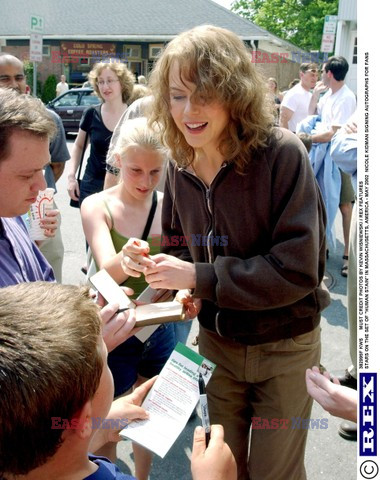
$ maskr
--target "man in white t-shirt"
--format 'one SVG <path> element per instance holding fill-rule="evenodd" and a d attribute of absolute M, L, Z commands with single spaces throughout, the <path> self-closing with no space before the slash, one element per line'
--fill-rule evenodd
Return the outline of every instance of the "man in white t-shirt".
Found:
<path fill-rule="evenodd" d="M 337 130 L 346 123 L 356 110 L 356 98 L 354 93 L 345 84 L 345 78 L 349 68 L 348 63 L 344 57 L 340 56 L 333 56 L 323 65 L 322 72 L 322 81 L 317 83 L 312 95 L 309 107 L 309 115 L 318 114 L 321 118 L 321 127 L 316 134 L 312 135 L 312 139 L 313 143 L 321 143 L 330 142 Z M 342 276 L 347 277 L 348 271 L 349 234 L 352 214 L 352 202 L 356 199 L 349 176 L 341 172 L 342 183 L 339 208 L 341 209 L 343 224 L 344 244 L 343 265 L 341 271 Z M 320 96 L 323 92 L 326 92 L 321 99 Z"/>
<path fill-rule="evenodd" d="M 56 89 L 56 96 L 59 96 L 69 90 L 69 87 L 67 83 L 66 84 L 66 79 L 65 75 L 61 75 L 61 81 L 57 84 Z"/>
<path fill-rule="evenodd" d="M 299 77 L 300 75 L 300 82 L 292 88 L 286 92 L 281 104 L 279 126 L 296 132 L 297 124 L 308 116 L 308 110 L 312 94 L 311 91 L 315 86 L 318 79 L 318 65 L 315 63 L 304 63 L 300 65 Z"/>
<path fill-rule="evenodd" d="M 321 116 L 321 122 L 325 127 L 323 132 L 316 134 L 312 136 L 313 143 L 320 143 L 329 142 L 335 133 L 341 126 L 347 122 L 356 109 L 356 98 L 354 94 L 345 84 L 345 77 L 348 71 L 349 66 L 345 58 L 340 56 L 332 57 L 323 65 L 322 72 L 322 80 L 317 83 L 313 92 L 309 106 L 309 115 L 317 114 Z M 326 92 L 321 99 L 320 94 Z"/>

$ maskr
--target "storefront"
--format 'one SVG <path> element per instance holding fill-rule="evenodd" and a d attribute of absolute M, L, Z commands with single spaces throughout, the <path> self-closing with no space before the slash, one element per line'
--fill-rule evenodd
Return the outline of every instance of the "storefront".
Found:
<path fill-rule="evenodd" d="M 125 63 L 128 67 L 136 76 L 141 75 L 147 75 L 153 65 L 154 59 L 158 57 L 163 47 L 163 44 L 144 44 L 146 43 L 127 44 L 120 42 L 111 43 L 109 42 L 102 42 L 62 41 L 60 44 L 60 49 L 51 52 L 51 63 L 60 64 L 64 67 L 61 73 L 65 74 L 71 86 L 82 85 L 87 79 L 87 75 L 95 63 L 102 62 L 119 61 Z"/>

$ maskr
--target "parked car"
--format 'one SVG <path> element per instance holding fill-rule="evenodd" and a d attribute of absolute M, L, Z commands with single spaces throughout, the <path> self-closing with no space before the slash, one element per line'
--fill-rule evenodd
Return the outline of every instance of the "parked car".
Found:
<path fill-rule="evenodd" d="M 48 103 L 47 107 L 53 110 L 61 117 L 63 124 L 66 133 L 71 132 L 78 132 L 80 121 L 84 110 L 90 106 L 100 104 L 100 99 L 96 95 L 92 88 L 73 88 Z"/>

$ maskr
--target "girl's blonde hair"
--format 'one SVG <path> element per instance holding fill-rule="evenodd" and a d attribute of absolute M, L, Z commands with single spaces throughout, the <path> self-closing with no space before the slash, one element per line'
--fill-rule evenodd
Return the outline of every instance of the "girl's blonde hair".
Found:
<path fill-rule="evenodd" d="M 130 147 L 137 146 L 157 152 L 164 156 L 167 154 L 167 149 L 164 148 L 160 140 L 160 136 L 159 131 L 156 125 L 149 126 L 146 117 L 141 117 L 133 119 L 126 120 L 121 127 L 119 136 L 114 150 L 114 154 L 118 154 L 121 158 L 125 154 Z"/>
<path fill-rule="evenodd" d="M 102 99 L 101 93 L 97 84 L 97 80 L 99 76 L 105 68 L 108 68 L 114 72 L 117 76 L 119 80 L 121 86 L 122 94 L 122 99 L 123 103 L 128 103 L 132 93 L 134 85 L 135 79 L 134 75 L 130 72 L 125 64 L 117 60 L 110 59 L 109 63 L 107 62 L 100 62 L 95 64 L 91 70 L 88 75 L 88 79 L 97 95 Z"/>
<path fill-rule="evenodd" d="M 244 44 L 234 33 L 222 28 L 207 25 L 194 28 L 177 36 L 168 44 L 158 61 L 151 75 L 150 80 L 154 101 L 150 122 L 158 122 L 162 127 L 162 142 L 170 148 L 173 157 L 179 166 L 185 167 L 192 163 L 195 157 L 195 151 L 187 142 L 176 126 L 170 112 L 169 77 L 170 70 L 174 63 L 178 62 L 181 78 L 188 82 L 194 83 L 196 87 L 192 97 L 193 101 L 208 102 L 216 100 L 225 105 L 229 112 L 230 118 L 224 137 L 218 147 L 226 159 L 235 162 L 238 171 L 243 171 L 244 167 L 251 159 L 254 151 L 265 146 L 271 130 L 272 117 L 266 105 L 267 85 L 251 61 L 251 54 Z"/>

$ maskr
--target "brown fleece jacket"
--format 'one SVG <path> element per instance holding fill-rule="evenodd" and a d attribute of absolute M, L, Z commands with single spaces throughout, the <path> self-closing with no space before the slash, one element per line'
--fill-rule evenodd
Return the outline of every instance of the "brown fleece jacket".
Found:
<path fill-rule="evenodd" d="M 209 188 L 189 170 L 178 168 L 173 162 L 169 166 L 164 198 L 162 217 L 163 228 L 162 251 L 195 263 L 196 271 L 195 297 L 202 298 L 202 308 L 198 317 L 202 326 L 244 344 L 253 345 L 291 337 L 314 329 L 320 321 L 320 311 L 329 304 L 329 293 L 321 287 L 325 265 L 326 236 L 325 231 L 326 218 L 322 199 L 305 148 L 297 137 L 287 130 L 275 128 L 266 148 L 254 153 L 243 174 L 237 173 L 232 163 L 225 163 L 212 182 Z"/>

